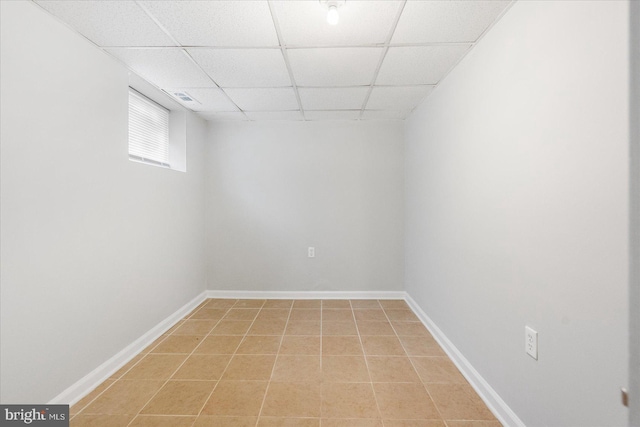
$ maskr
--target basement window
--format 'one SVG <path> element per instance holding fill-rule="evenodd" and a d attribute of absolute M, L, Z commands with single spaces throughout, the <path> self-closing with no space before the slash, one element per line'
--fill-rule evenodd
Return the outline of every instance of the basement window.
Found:
<path fill-rule="evenodd" d="M 164 167 L 170 167 L 169 156 L 170 149 L 169 144 L 169 110 L 143 95 L 134 89 L 129 88 L 129 156 L 130 160 L 141 162 Z"/>

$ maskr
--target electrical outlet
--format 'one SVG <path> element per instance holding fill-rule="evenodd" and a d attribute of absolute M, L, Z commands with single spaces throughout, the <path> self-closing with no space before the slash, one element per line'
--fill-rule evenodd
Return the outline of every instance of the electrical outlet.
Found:
<path fill-rule="evenodd" d="M 308 257 L 310 258 L 314 258 L 315 256 L 315 248 L 313 247 L 308 247 Z"/>
<path fill-rule="evenodd" d="M 526 353 L 536 360 L 538 359 L 538 332 L 529 327 L 525 325 L 525 347 Z"/>

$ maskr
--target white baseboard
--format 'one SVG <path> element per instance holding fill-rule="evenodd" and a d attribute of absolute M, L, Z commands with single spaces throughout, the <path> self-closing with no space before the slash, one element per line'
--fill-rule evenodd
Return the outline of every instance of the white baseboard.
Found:
<path fill-rule="evenodd" d="M 67 404 L 72 405 L 76 403 L 116 372 L 149 345 L 153 342 L 206 299 L 206 291 L 202 293 L 162 321 L 142 336 L 72 385 L 50 401 L 49 404 Z"/>
<path fill-rule="evenodd" d="M 481 375 L 475 369 L 465 357 L 420 307 L 410 295 L 406 294 L 405 300 L 443 349 L 464 376 L 496 417 L 506 427 L 526 427 L 515 413 Z"/>
<path fill-rule="evenodd" d="M 405 299 L 406 295 L 405 291 L 236 291 L 214 290 L 206 291 L 207 298 L 222 298 L 245 299 Z"/>

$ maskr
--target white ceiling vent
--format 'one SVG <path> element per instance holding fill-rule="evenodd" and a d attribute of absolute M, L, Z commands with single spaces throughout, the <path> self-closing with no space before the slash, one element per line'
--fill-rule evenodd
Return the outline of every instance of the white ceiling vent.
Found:
<path fill-rule="evenodd" d="M 187 102 L 198 102 L 191 96 L 188 93 L 184 92 L 173 92 L 173 95 L 182 101 Z"/>

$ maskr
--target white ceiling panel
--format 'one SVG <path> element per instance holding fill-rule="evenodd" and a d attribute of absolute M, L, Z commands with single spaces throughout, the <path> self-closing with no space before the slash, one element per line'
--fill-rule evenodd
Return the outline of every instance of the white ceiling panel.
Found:
<path fill-rule="evenodd" d="M 93 42 L 100 46 L 171 46 L 175 45 L 169 36 L 133 1 L 37 1 L 38 4 L 60 19 L 68 24 Z"/>
<path fill-rule="evenodd" d="M 106 50 L 123 61 L 137 73 L 146 79 L 162 88 L 191 87 L 210 87 L 214 86 L 209 77 L 194 64 L 181 49 L 134 49 L 116 48 Z"/>
<path fill-rule="evenodd" d="M 410 113 L 410 111 L 394 110 L 365 110 L 362 115 L 361 119 L 366 120 L 404 120 Z"/>
<path fill-rule="evenodd" d="M 244 46 L 279 46 L 275 29 L 267 1 L 246 1 L 144 1 L 140 2 L 174 37 L 182 46 L 227 46 L 231 47 Z"/>
<path fill-rule="evenodd" d="M 409 111 L 416 107 L 427 94 L 431 92 L 432 87 L 428 86 L 411 86 L 407 87 L 374 87 L 365 109 L 378 110 L 392 110 Z"/>
<path fill-rule="evenodd" d="M 327 24 L 327 8 L 321 5 L 319 1 L 307 0 L 309 1 L 276 1 L 272 2 L 278 21 L 284 45 L 309 46 L 367 45 L 384 43 L 388 36 L 401 3 L 400 1 L 348 1 L 338 9 L 340 19 L 338 24 L 334 26 Z"/>
<path fill-rule="evenodd" d="M 187 49 L 192 56 L 220 87 L 278 87 L 291 86 L 291 82 L 282 53 L 280 49 Z"/>
<path fill-rule="evenodd" d="M 465 54 L 471 46 L 467 45 L 450 45 L 446 46 L 424 46 L 402 47 L 390 47 L 378 75 L 376 84 L 383 85 L 406 85 L 437 84 L 446 74 Z"/>
<path fill-rule="evenodd" d="M 304 119 L 300 111 L 271 111 L 269 112 L 246 112 L 246 114 L 250 120 L 279 120 L 300 121 Z"/>
<path fill-rule="evenodd" d="M 360 47 L 358 48 L 329 48 L 307 49 L 288 49 L 287 52 L 296 84 L 302 86 L 355 86 L 371 84 L 382 52 L 383 48 Z"/>
<path fill-rule="evenodd" d="M 472 1 L 407 1 L 392 40 L 392 44 L 411 43 L 457 42 L 475 42 L 482 33 L 490 26 L 509 4 L 511 1 L 487 1 L 476 0 Z"/>
<path fill-rule="evenodd" d="M 197 114 L 204 119 L 210 121 L 244 121 L 248 120 L 246 116 L 241 112 L 229 112 L 207 113 L 201 113 L 203 112 Z"/>
<path fill-rule="evenodd" d="M 361 87 L 331 88 L 299 88 L 299 92 L 303 108 L 306 110 L 342 110 L 361 109 L 366 96 L 370 88 L 366 85 Z"/>
<path fill-rule="evenodd" d="M 187 89 L 181 89 L 167 90 L 167 92 L 174 96 L 176 100 L 186 107 L 194 111 L 225 112 L 239 112 L 238 108 L 229 99 L 221 89 L 215 88 L 191 88 Z M 184 93 L 190 96 L 195 101 L 184 101 L 174 95 L 176 92 L 180 93 Z"/>
<path fill-rule="evenodd" d="M 356 120 L 359 118 L 361 111 L 359 110 L 335 110 L 331 111 L 305 111 L 305 116 L 307 120 L 317 121 L 328 120 Z"/>
<path fill-rule="evenodd" d="M 245 111 L 267 111 L 290 110 L 298 110 L 299 108 L 293 88 L 229 88 L 224 90 L 240 108 Z"/>

